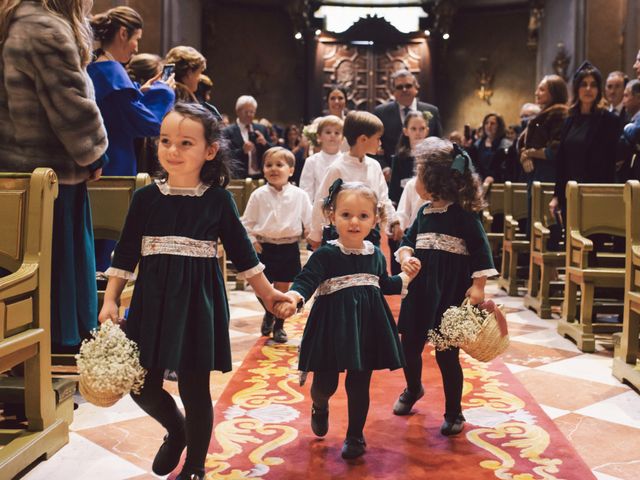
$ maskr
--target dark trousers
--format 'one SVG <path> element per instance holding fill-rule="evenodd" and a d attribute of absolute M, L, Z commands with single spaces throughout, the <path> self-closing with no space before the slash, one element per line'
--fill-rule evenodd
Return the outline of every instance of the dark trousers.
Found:
<path fill-rule="evenodd" d="M 453 348 L 443 351 L 436 351 L 436 359 L 442 376 L 445 396 L 445 418 L 453 422 L 462 411 L 461 402 L 463 383 L 463 374 L 459 359 L 459 348 Z M 427 339 L 409 335 L 403 334 L 401 340 L 406 362 L 404 373 L 408 390 L 414 394 L 419 393 L 421 386 L 422 364 L 422 353 Z"/>
<path fill-rule="evenodd" d="M 361 371 L 349 370 L 346 375 L 345 386 L 348 402 L 348 424 L 347 437 L 362 438 L 369 407 L 369 390 L 372 371 Z M 327 408 L 329 399 L 337 390 L 339 376 L 339 372 L 314 372 L 311 390 L 311 395 L 313 403 L 318 408 L 323 409 Z"/>
<path fill-rule="evenodd" d="M 204 474 L 204 465 L 212 431 L 213 419 L 213 409 L 209 387 L 210 371 L 179 371 L 178 376 L 178 384 L 180 397 L 184 405 L 185 417 L 179 410 L 172 396 L 162 388 L 164 370 L 158 369 L 153 369 L 148 371 L 143 388 L 140 394 L 132 394 L 132 399 L 149 415 L 156 420 L 172 435 L 186 436 L 187 454 L 183 472 Z"/>

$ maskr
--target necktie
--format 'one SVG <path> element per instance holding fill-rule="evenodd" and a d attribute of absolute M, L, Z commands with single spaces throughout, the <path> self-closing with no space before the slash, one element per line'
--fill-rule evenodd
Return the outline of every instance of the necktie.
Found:
<path fill-rule="evenodd" d="M 251 150 L 248 155 L 248 162 L 250 174 L 255 174 L 259 173 L 260 169 L 258 164 L 256 152 Z M 248 140 L 255 144 L 255 138 L 252 139 L 252 126 L 250 123 L 247 127 Z"/>
<path fill-rule="evenodd" d="M 406 117 L 411 110 L 411 108 L 407 106 L 405 106 L 403 112 L 404 110 L 404 117 Z"/>

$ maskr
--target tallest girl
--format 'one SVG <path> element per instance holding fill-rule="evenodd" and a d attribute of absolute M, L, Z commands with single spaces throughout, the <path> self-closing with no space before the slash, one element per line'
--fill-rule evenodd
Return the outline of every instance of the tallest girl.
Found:
<path fill-rule="evenodd" d="M 143 20 L 135 10 L 125 6 L 119 6 L 91 18 L 91 25 L 99 48 L 94 52 L 96 60 L 88 66 L 88 71 L 95 88 L 97 103 L 105 123 L 109 144 L 107 152 L 110 161 L 103 171 L 103 175 L 114 176 L 134 176 L 137 172 L 134 139 L 138 138 L 159 136 L 161 120 L 173 105 L 175 97 L 174 91 L 169 84 L 158 80 L 158 75 L 139 88 L 131 81 L 123 65 L 129 62 L 138 49 L 138 43 L 142 36 Z M 108 240 L 97 240 L 96 245 L 96 267 L 98 271 L 105 271 L 110 263 L 109 259 L 116 242 Z"/>

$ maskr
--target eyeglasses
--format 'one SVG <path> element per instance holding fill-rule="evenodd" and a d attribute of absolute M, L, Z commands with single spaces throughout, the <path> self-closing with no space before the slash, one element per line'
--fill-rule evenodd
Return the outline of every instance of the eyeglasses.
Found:
<path fill-rule="evenodd" d="M 401 84 L 395 85 L 395 89 L 398 90 L 409 90 L 415 87 L 413 83 L 407 84 Z"/>

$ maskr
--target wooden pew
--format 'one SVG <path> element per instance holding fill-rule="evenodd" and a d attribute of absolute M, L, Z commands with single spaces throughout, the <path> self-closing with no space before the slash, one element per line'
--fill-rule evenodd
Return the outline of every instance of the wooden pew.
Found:
<path fill-rule="evenodd" d="M 555 219 L 550 215 L 548 205 L 554 195 L 554 183 L 542 183 L 537 181 L 533 183 L 531 203 L 531 230 L 529 276 L 527 293 L 524 298 L 524 305 L 533 310 L 543 319 L 551 319 L 551 305 L 561 305 L 562 297 L 551 297 L 552 274 L 565 265 L 565 251 L 551 251 L 546 247 L 551 235 L 550 226 L 557 225 Z"/>
<path fill-rule="evenodd" d="M 0 278 L 0 372 L 24 363 L 24 402 L 28 426 L 26 430 L 18 429 L 0 430 L 0 478 L 12 478 L 40 457 L 48 458 L 68 442 L 68 423 L 57 415 L 51 374 L 50 305 L 53 204 L 58 192 L 57 178 L 52 169 L 38 168 L 31 174 L 0 174 L 0 266 L 12 273 Z"/>
<path fill-rule="evenodd" d="M 503 217 L 504 211 L 504 184 L 500 183 L 494 183 L 489 188 L 485 195 L 488 205 L 482 212 L 482 220 L 483 226 L 487 235 L 497 268 L 500 264 L 497 260 L 500 258 L 502 250 L 502 244 L 504 236 L 503 228 L 499 228 L 499 231 L 495 231 L 494 224 L 496 221 L 496 216 Z"/>
<path fill-rule="evenodd" d="M 142 173 L 135 176 L 103 176 L 99 180 L 87 183 L 87 188 L 89 197 L 92 219 L 94 238 L 118 241 L 120 237 L 133 195 L 136 190 L 151 183 L 151 177 L 146 173 Z M 135 281 L 129 281 L 123 290 L 120 300 L 120 305 L 123 309 L 129 306 L 132 298 Z M 75 354 L 52 354 L 52 361 L 53 365 L 76 365 Z M 98 280 L 98 313 L 103 302 L 106 285 L 106 280 Z"/>
<path fill-rule="evenodd" d="M 250 178 L 244 179 L 232 179 L 226 188 L 232 193 L 240 216 L 243 214 L 251 194 L 257 188 L 265 184 L 264 179 L 254 180 Z M 224 250 L 224 246 L 220 243 L 218 251 L 219 258 L 221 258 L 224 267 L 221 267 L 225 281 L 229 281 L 227 275 L 233 273 L 234 278 L 236 271 L 232 264 L 226 260 L 226 254 Z M 236 278 L 236 290 L 245 290 L 245 281 Z"/>
<path fill-rule="evenodd" d="M 640 390 L 640 370 L 637 366 L 640 352 L 639 344 L 640 328 L 640 182 L 633 180 L 627 182 L 624 189 L 626 236 L 625 292 L 623 329 L 615 348 L 613 364 L 613 375 L 621 381 L 625 381 Z"/>
<path fill-rule="evenodd" d="M 513 296 L 518 295 L 518 258 L 520 254 L 528 253 L 530 247 L 530 243 L 525 232 L 520 230 L 518 222 L 523 219 L 527 219 L 528 214 L 527 197 L 527 186 L 523 183 L 514 183 L 507 181 L 505 182 L 504 197 L 504 235 L 502 249 L 502 259 L 500 276 L 498 280 L 499 286 L 506 291 L 508 295 Z"/>
<path fill-rule="evenodd" d="M 571 181 L 566 187 L 567 207 L 566 232 L 566 268 L 564 297 L 562 317 L 557 326 L 559 334 L 574 340 L 583 352 L 595 352 L 595 333 L 610 333 L 621 330 L 620 324 L 594 322 L 594 307 L 607 306 L 600 302 L 595 303 L 595 287 L 623 290 L 624 284 L 624 267 L 598 266 L 593 264 L 593 253 L 590 261 L 589 254 L 594 250 L 594 244 L 587 236 L 600 233 L 610 235 L 625 236 L 623 185 L 607 184 L 581 184 Z M 581 290 L 579 316 L 577 316 L 578 288 Z"/>

